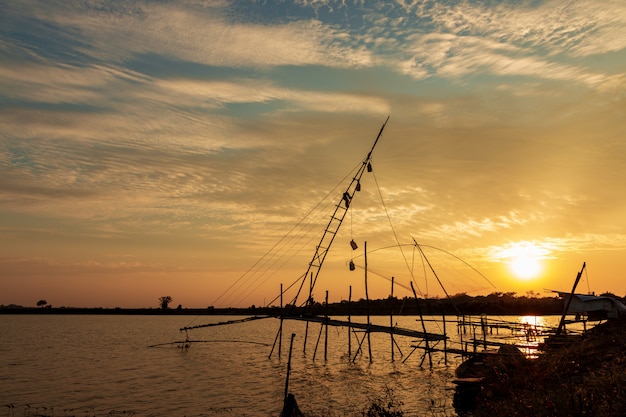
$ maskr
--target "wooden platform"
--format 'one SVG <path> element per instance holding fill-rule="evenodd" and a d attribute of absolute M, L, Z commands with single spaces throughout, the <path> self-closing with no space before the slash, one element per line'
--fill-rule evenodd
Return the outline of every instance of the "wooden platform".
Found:
<path fill-rule="evenodd" d="M 344 327 L 349 327 L 371 332 L 372 333 L 385 333 L 422 339 L 426 339 L 430 341 L 438 341 L 447 340 L 446 336 L 440 334 L 430 333 L 425 333 L 420 331 L 409 329 L 371 324 L 346 321 L 347 320 L 341 320 L 331 319 L 319 316 L 284 316 L 283 319 L 288 320 L 295 320 L 313 322 L 324 324 L 331 326 Z"/>

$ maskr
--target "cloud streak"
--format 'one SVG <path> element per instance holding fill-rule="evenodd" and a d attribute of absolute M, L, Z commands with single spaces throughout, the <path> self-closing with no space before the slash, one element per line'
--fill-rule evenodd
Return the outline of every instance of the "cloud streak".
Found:
<path fill-rule="evenodd" d="M 622 264 L 610 257 L 622 249 L 626 226 L 621 218 L 626 202 L 626 188 L 617 180 L 623 172 L 626 29 L 626 6 L 617 1 L 552 1 L 538 2 L 404 1 L 380 3 L 335 1 L 257 3 L 177 1 L 173 2 L 70 2 L 28 0 L 0 5 L 0 201 L 4 270 L 12 277 L 0 283 L 0 294 L 10 294 L 10 284 L 22 271 L 65 270 L 67 265 L 77 265 L 77 275 L 101 276 L 103 281 L 113 280 L 117 270 L 142 282 L 155 272 L 157 298 L 168 286 L 167 273 L 196 284 L 197 276 L 216 274 L 202 284 L 216 293 L 277 240 L 360 163 L 386 116 L 393 116 L 374 155 L 375 181 L 367 177 L 339 240 L 355 237 L 384 245 L 395 245 L 391 225 L 402 240 L 416 240 L 464 254 L 494 271 L 493 250 L 520 241 L 552 244 L 555 260 L 576 263 L 584 253 L 611 264 L 602 272 L 612 277 Z M 328 213 L 321 213 L 301 232 L 311 247 L 327 222 Z M 340 278 L 345 264 L 341 254 L 328 274 Z M 195 294 L 192 303 L 205 306 L 208 301 Z M 323 208 L 332 210 L 336 201 L 329 197 Z M 137 268 L 123 268 L 129 258 Z"/>

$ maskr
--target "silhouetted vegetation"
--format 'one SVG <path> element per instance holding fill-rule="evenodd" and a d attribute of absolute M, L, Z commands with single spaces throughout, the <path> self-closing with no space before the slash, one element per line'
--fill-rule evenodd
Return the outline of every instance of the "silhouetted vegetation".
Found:
<path fill-rule="evenodd" d="M 367 409 L 362 414 L 366 417 L 402 417 L 404 414 L 402 407 L 403 403 L 396 398 L 392 389 L 388 386 L 384 386 L 382 396 L 378 396 L 370 399 L 370 403 Z"/>
<path fill-rule="evenodd" d="M 518 296 L 513 293 L 495 292 L 485 296 L 471 296 L 464 293 L 454 295 L 449 298 L 435 298 L 419 299 L 419 308 L 424 315 L 476 315 L 480 314 L 497 315 L 558 315 L 562 313 L 563 300 L 557 297 L 539 297 L 532 295 Z M 173 298 L 166 296 L 159 298 L 159 309 L 149 308 L 126 309 L 122 308 L 88 308 L 60 307 L 52 308 L 48 304 L 45 309 L 12 305 L 0 305 L 0 313 L 55 314 L 113 314 L 146 315 L 161 314 L 184 315 L 278 315 L 282 313 L 278 306 L 265 307 L 231 308 L 215 308 L 211 306 L 204 308 L 182 308 L 182 304 L 175 309 L 168 308 Z M 353 302 L 342 301 L 338 303 L 331 303 L 327 306 L 318 302 L 307 308 L 287 305 L 283 310 L 282 314 L 303 315 L 324 315 L 327 311 L 330 316 L 366 315 L 368 310 L 367 300 L 361 299 Z M 412 297 L 396 298 L 396 297 L 368 301 L 370 315 L 387 315 L 391 312 L 395 315 L 418 315 L 418 305 Z M 626 298 L 621 298 L 609 293 L 601 294 L 613 297 L 625 303 Z"/>
<path fill-rule="evenodd" d="M 475 395 L 473 407 L 467 414 L 476 417 L 490 417 L 494 415 L 531 417 L 536 416 L 601 416 L 606 417 L 626 415 L 626 358 L 624 354 L 626 347 L 626 318 L 601 323 L 562 348 L 547 351 L 536 360 L 511 363 L 507 366 L 495 367 Z"/>
<path fill-rule="evenodd" d="M 167 310 L 169 305 L 172 301 L 172 297 L 170 296 L 163 296 L 159 298 L 159 300 L 160 308 L 163 310 Z"/>
<path fill-rule="evenodd" d="M 466 294 L 460 294 L 447 298 L 437 298 L 419 299 L 419 308 L 424 315 L 455 315 L 459 314 L 468 315 L 486 314 L 499 315 L 552 315 L 561 313 L 563 306 L 562 300 L 557 297 L 540 298 L 523 296 L 518 298 L 512 293 L 493 293 L 486 296 L 470 296 Z M 401 299 L 389 296 L 389 298 L 369 301 L 369 310 L 371 315 L 385 315 L 391 312 L 395 315 L 419 315 L 418 306 L 413 298 L 407 297 Z M 328 305 L 329 315 L 345 315 L 349 313 L 353 315 L 366 315 L 368 308 L 368 301 L 361 299 L 348 305 L 348 301 Z M 309 311 L 313 314 L 324 314 L 327 307 L 317 302 Z"/>

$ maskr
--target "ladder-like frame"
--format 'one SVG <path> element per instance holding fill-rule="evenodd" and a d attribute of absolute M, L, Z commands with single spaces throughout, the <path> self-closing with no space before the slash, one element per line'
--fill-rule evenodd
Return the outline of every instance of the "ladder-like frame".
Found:
<path fill-rule="evenodd" d="M 371 148 L 346 190 L 343 194 L 340 201 L 336 204 L 335 209 L 316 248 L 314 255 L 309 263 L 306 271 L 302 276 L 300 285 L 296 295 L 291 303 L 292 307 L 295 307 L 307 277 L 311 276 L 310 292 L 312 292 L 325 259 L 345 217 L 356 192 L 360 191 L 361 178 L 365 171 L 372 172 L 371 157 L 373 152 L 389 119 L 389 115 L 381 128 Z M 308 307 L 312 301 L 310 296 L 305 303 Z"/>

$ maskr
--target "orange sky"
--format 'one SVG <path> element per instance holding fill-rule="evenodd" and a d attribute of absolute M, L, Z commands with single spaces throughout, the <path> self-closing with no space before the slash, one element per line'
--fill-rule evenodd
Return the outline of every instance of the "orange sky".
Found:
<path fill-rule="evenodd" d="M 488 5 L 477 2 L 388 2 L 383 9 L 343 2 L 277 3 L 275 7 L 218 2 L 201 7 L 195 2 L 113 4 L 98 9 L 27 0 L 4 6 L 0 28 L 3 62 L 0 72 L 0 305 L 34 306 L 41 298 L 55 306 L 96 307 L 158 307 L 158 297 L 168 295 L 185 307 L 264 305 L 277 297 L 279 286 L 294 283 L 305 271 L 329 217 L 388 115 L 392 116 L 372 156 L 373 173 L 364 173 L 361 191 L 355 197 L 316 284 L 314 298 L 320 302 L 328 289 L 331 301 L 347 299 L 350 284 L 354 299 L 364 297 L 363 249 L 367 241 L 370 297 L 387 297 L 393 275 L 398 296 L 410 295 L 408 284 L 411 279 L 423 295 L 444 296 L 441 288 L 412 243 L 419 242 L 447 292 L 477 295 L 496 291 L 550 295 L 543 290 L 569 290 L 584 261 L 588 264 L 578 291 L 626 295 L 626 192 L 623 177 L 626 172 L 626 6 L 620 2 L 558 1 Z M 292 229 L 299 239 L 281 240 Z M 348 244 L 353 238 L 360 248 L 353 252 Z"/>

